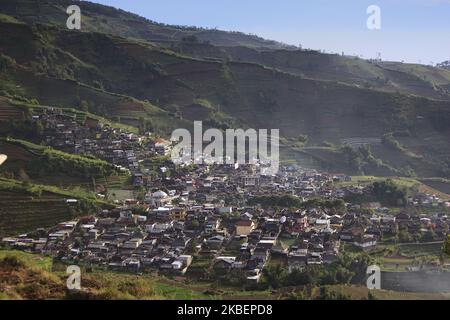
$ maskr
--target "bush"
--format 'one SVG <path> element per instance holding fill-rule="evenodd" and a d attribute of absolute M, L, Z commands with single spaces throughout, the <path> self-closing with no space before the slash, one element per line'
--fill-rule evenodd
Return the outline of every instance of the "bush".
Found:
<path fill-rule="evenodd" d="M 445 253 L 450 256 L 450 233 L 447 237 L 447 239 L 445 243 L 444 244 L 444 253 Z"/>
<path fill-rule="evenodd" d="M 0 268 L 5 271 L 18 270 L 26 267 L 25 263 L 18 258 L 14 256 L 7 256 L 0 260 Z"/>
<path fill-rule="evenodd" d="M 372 259 L 365 253 L 355 254 L 344 254 L 339 256 L 338 260 L 329 265 L 313 266 L 306 267 L 304 270 L 294 270 L 291 272 L 279 265 L 266 267 L 263 272 L 263 277 L 260 284 L 264 288 L 272 288 L 276 289 L 281 287 L 305 285 L 322 285 L 345 284 L 363 284 L 366 278 L 366 271 Z"/>
<path fill-rule="evenodd" d="M 402 188 L 395 184 L 392 180 L 388 179 L 388 180 L 380 182 L 375 182 L 373 185 L 373 192 L 375 196 L 379 202 L 386 206 L 406 206 L 407 202 L 407 192 L 406 188 Z"/>
<path fill-rule="evenodd" d="M 292 207 L 300 207 L 302 203 L 301 199 L 299 198 L 287 195 L 283 195 L 285 196 L 259 196 L 251 198 L 248 200 L 248 204 L 251 205 L 256 205 L 258 204 L 264 207 L 287 207 L 285 208 Z"/>

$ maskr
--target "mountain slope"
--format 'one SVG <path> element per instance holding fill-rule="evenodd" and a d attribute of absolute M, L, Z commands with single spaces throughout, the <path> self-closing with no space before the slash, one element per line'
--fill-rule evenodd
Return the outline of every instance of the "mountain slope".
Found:
<path fill-rule="evenodd" d="M 154 22 L 131 13 L 118 9 L 85 1 L 75 3 L 82 9 L 82 30 L 89 32 L 102 32 L 128 38 L 135 38 L 158 42 L 171 42 L 194 37 L 200 41 L 209 42 L 216 45 L 237 46 L 245 46 L 257 48 L 288 48 L 288 46 L 278 42 L 263 39 L 259 37 L 238 32 L 226 32 L 217 30 L 183 26 L 173 26 Z M 67 17 L 66 10 L 69 6 L 75 4 L 70 0 L 3 0 L 0 4 L 0 11 L 5 14 L 27 23 L 51 24 L 65 28 Z"/>
<path fill-rule="evenodd" d="M 441 68 L 430 68 L 409 64 L 372 62 L 353 57 L 325 54 L 310 50 L 302 50 L 276 42 L 237 32 L 228 32 L 190 27 L 161 24 L 118 9 L 84 1 L 78 4 L 82 9 L 83 32 L 97 32 L 150 41 L 181 51 L 185 54 L 197 57 L 210 57 L 231 59 L 235 61 L 250 62 L 277 68 L 284 71 L 317 79 L 332 80 L 394 92 L 422 95 L 433 98 L 449 99 L 450 72 Z M 73 3 L 69 0 L 3 0 L 0 6 L 0 11 L 14 19 L 32 24 L 49 24 L 64 28 L 67 17 L 65 9 Z"/>
<path fill-rule="evenodd" d="M 208 44 L 195 44 L 184 42 L 178 45 L 162 46 L 153 42 L 114 36 L 105 33 L 72 31 L 56 26 L 23 24 L 9 19 L 0 19 L 0 69 L 0 89 L 9 94 L 16 94 L 37 99 L 43 104 L 80 108 L 80 101 L 86 101 L 89 111 L 107 117 L 120 117 L 120 121 L 132 124 L 142 118 L 149 118 L 159 125 L 158 132 L 170 135 L 171 128 L 190 127 L 191 120 L 204 120 L 208 126 L 224 128 L 231 127 L 280 128 L 288 153 L 303 159 L 305 153 L 327 169 L 370 173 L 373 165 L 354 165 L 340 146 L 348 141 L 379 141 L 372 145 L 371 156 L 361 155 L 363 162 L 376 163 L 391 174 L 415 173 L 421 176 L 449 175 L 449 137 L 450 104 L 442 88 L 450 78 L 444 69 L 387 63 L 377 63 L 312 52 L 281 50 L 257 50 L 241 47 L 219 47 Z M 307 135 L 310 149 L 296 150 L 296 139 L 301 135 Z M 333 160 L 336 156 L 342 157 L 344 166 Z M 327 141 L 328 148 L 316 149 Z M 22 13 L 17 19 L 25 20 L 26 15 Z M 383 85 L 386 76 L 393 80 Z M 19 1 L 19 7 L 31 1 Z M 393 134 L 393 138 L 383 139 L 387 134 Z M 46 18 L 41 19 L 56 19 L 53 15 Z M 98 10 L 108 10 L 100 6 Z"/>
<path fill-rule="evenodd" d="M 198 58 L 207 57 L 240 62 L 249 62 L 263 65 L 298 75 L 314 79 L 337 81 L 361 87 L 384 91 L 426 96 L 432 98 L 450 100 L 450 92 L 447 88 L 450 84 L 450 70 L 428 66 L 393 62 L 386 62 L 365 60 L 360 58 L 334 54 L 325 54 L 312 50 L 287 50 L 283 49 L 273 50 L 257 50 L 252 48 L 215 46 L 210 44 L 186 42 L 181 42 L 177 44 L 171 44 L 170 48 L 175 51 L 186 55 L 190 55 Z"/>

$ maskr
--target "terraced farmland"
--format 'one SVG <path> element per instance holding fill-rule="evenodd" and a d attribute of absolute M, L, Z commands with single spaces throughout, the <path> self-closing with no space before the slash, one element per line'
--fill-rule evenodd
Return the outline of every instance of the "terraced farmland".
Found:
<path fill-rule="evenodd" d="M 0 121 L 22 120 L 26 119 L 25 118 L 25 111 L 15 106 L 12 106 L 7 103 L 3 98 L 1 99 L 0 100 Z"/>
<path fill-rule="evenodd" d="M 60 195 L 49 193 L 43 193 L 40 197 L 36 197 L 20 194 L 22 193 L 0 190 L 0 236 L 12 235 L 29 231 L 43 227 L 49 227 L 59 222 L 66 220 L 71 219 L 73 210 L 66 203 L 64 198 Z"/>
<path fill-rule="evenodd" d="M 33 155 L 23 147 L 7 143 L 4 141 L 0 141 L 0 150 L 3 153 L 7 154 L 9 159 L 12 161 L 30 161 L 33 157 Z"/>
<path fill-rule="evenodd" d="M 107 185 L 109 189 L 120 189 L 128 187 L 131 187 L 129 179 L 129 176 L 123 175 L 111 175 L 106 178 L 106 182 L 105 180 L 97 180 L 98 183 L 103 183 Z"/>

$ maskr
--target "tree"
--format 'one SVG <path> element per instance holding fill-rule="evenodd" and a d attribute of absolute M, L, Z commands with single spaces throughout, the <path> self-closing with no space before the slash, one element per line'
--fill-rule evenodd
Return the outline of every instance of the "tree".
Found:
<path fill-rule="evenodd" d="M 401 188 L 394 183 L 391 179 L 387 179 L 389 180 L 378 182 L 373 183 L 373 192 L 378 201 L 384 205 L 391 206 L 405 206 L 407 203 L 407 191 L 405 188 Z"/>
<path fill-rule="evenodd" d="M 444 253 L 445 253 L 450 256 L 450 233 L 447 237 L 447 239 L 445 243 L 444 244 Z"/>
<path fill-rule="evenodd" d="M 27 182 L 29 182 L 30 179 L 28 175 L 24 169 L 25 168 L 20 168 L 18 174 L 20 180 Z"/>
<path fill-rule="evenodd" d="M 85 112 L 89 110 L 89 105 L 87 101 L 83 100 L 81 100 L 80 103 L 79 108 L 80 106 L 80 110 L 85 111 Z"/>
<path fill-rule="evenodd" d="M 354 170 L 356 172 L 360 172 L 362 168 L 363 161 L 359 152 L 353 149 L 352 147 L 348 146 L 343 146 L 340 150 L 344 157 L 346 161 L 348 166 Z"/>
<path fill-rule="evenodd" d="M 240 270 L 236 269 L 232 269 L 231 271 L 226 274 L 223 278 L 223 282 L 232 286 L 242 287 L 246 282 L 246 278 L 244 273 Z"/>
<path fill-rule="evenodd" d="M 263 269 L 263 280 L 267 285 L 268 287 L 273 288 L 279 288 L 283 286 L 285 281 L 287 271 L 280 266 L 281 265 L 278 265 L 274 266 L 269 266 Z"/>
<path fill-rule="evenodd" d="M 35 122 L 34 123 L 34 130 L 35 136 L 40 137 L 43 135 L 44 131 L 44 127 L 41 121 L 40 120 Z"/>
<path fill-rule="evenodd" d="M 435 237 L 435 233 L 434 231 L 430 229 L 431 230 L 426 231 L 423 235 L 422 240 L 424 242 L 429 242 L 434 241 Z"/>
<path fill-rule="evenodd" d="M 301 144 L 305 145 L 308 141 L 308 136 L 306 135 L 299 135 L 298 140 Z"/>
<path fill-rule="evenodd" d="M 407 230 L 403 229 L 404 230 L 399 231 L 398 238 L 399 242 L 403 243 L 408 242 L 414 241 L 412 236 Z"/>
<path fill-rule="evenodd" d="M 190 36 L 186 36 L 182 38 L 183 43 L 184 42 L 191 43 L 199 43 L 199 38 L 198 40 L 197 36 L 193 35 L 188 35 Z"/>

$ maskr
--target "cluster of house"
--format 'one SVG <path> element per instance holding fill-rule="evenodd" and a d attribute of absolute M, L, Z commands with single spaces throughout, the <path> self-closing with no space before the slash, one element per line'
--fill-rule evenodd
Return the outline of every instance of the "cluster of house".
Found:
<path fill-rule="evenodd" d="M 121 208 L 109 211 L 105 210 L 95 216 L 87 216 L 71 221 L 60 223 L 49 231 L 37 230 L 33 238 L 24 235 L 13 238 L 5 238 L 1 241 L 10 247 L 36 252 L 61 258 L 63 261 L 79 263 L 100 265 L 112 270 L 121 271 L 139 272 L 147 269 L 168 270 L 183 274 L 192 262 L 192 256 L 184 253 L 191 239 L 183 234 L 182 226 L 174 222 L 158 222 L 148 219 L 147 215 L 135 215 L 127 208 Z"/>
<path fill-rule="evenodd" d="M 411 215 L 405 212 L 401 212 L 395 215 L 384 212 L 379 212 L 371 216 L 360 214 L 346 214 L 344 218 L 344 223 L 340 233 L 341 240 L 350 241 L 357 246 L 363 248 L 370 248 L 376 245 L 377 240 L 399 235 L 400 230 L 403 230 L 411 235 L 420 235 L 428 232 L 432 232 L 433 236 L 429 241 L 441 241 L 445 239 L 446 235 L 449 231 L 450 222 L 446 214 L 442 213 L 431 215 Z"/>
<path fill-rule="evenodd" d="M 115 270 L 138 272 L 153 270 L 184 274 L 195 260 L 203 255 L 213 257 L 210 264 L 204 268 L 206 274 L 210 269 L 225 270 L 238 269 L 243 271 L 249 281 L 259 281 L 262 271 L 272 256 L 286 261 L 290 271 L 310 265 L 330 264 L 337 259 L 342 242 L 348 242 L 363 249 L 373 248 L 382 237 L 397 235 L 400 229 L 415 233 L 432 230 L 437 239 L 444 238 L 450 228 L 446 214 L 424 215 L 394 214 L 377 203 L 370 203 L 365 206 L 348 204 L 345 211 L 320 207 L 305 209 L 263 209 L 260 205 L 248 206 L 248 200 L 258 196 L 288 195 L 303 200 L 310 198 L 341 199 L 347 196 L 369 192 L 368 188 L 356 186 L 341 187 L 334 182 L 350 181 L 351 177 L 341 174 L 328 174 L 295 166 L 283 166 L 276 175 L 266 176 L 259 173 L 257 165 L 198 165 L 187 168 L 180 168 L 169 162 L 160 167 L 157 175 L 150 175 L 142 162 L 155 154 L 166 154 L 169 150 L 166 142 L 121 131 L 88 119 L 81 125 L 74 116 L 51 110 L 36 116 L 44 125 L 47 144 L 70 153 L 91 154 L 130 171 L 134 185 L 145 189 L 144 197 L 124 200 L 119 207 L 112 210 L 103 210 L 96 215 L 62 223 L 49 230 L 40 229 L 31 235 L 3 238 L 2 243 L 11 247 L 56 256 L 64 260 L 100 265 Z M 409 200 L 414 205 L 441 204 L 440 200 L 433 196 L 419 194 Z"/>
<path fill-rule="evenodd" d="M 183 180 L 178 177 L 166 179 L 165 192 L 161 189 L 148 192 L 141 204 L 131 198 L 127 204 L 112 210 L 104 210 L 95 215 L 61 223 L 47 231 L 41 229 L 32 234 L 1 239 L 3 244 L 17 249 L 33 251 L 58 257 L 69 262 L 79 262 L 101 265 L 113 270 L 139 272 L 152 270 L 182 274 L 186 272 L 195 258 L 205 254 L 213 257 L 210 267 L 219 270 L 241 269 L 249 281 L 259 281 L 262 271 L 272 256 L 285 259 L 290 271 L 312 265 L 330 264 L 338 258 L 341 242 L 348 242 L 363 249 L 371 249 L 384 236 L 396 235 L 403 228 L 407 228 L 411 233 L 432 230 L 440 237 L 444 237 L 450 229 L 446 214 L 436 214 L 432 216 L 409 215 L 403 212 L 394 215 L 378 204 L 370 204 L 374 211 L 362 210 L 361 206 L 348 204 L 346 213 L 327 210 L 322 208 L 298 209 L 264 209 L 257 206 L 225 206 L 224 201 L 206 202 L 204 197 L 199 201 L 200 190 L 215 197 L 228 194 L 220 187 L 229 188 L 224 177 L 218 175 L 224 168 L 198 172 Z M 282 172 L 275 179 L 273 193 L 279 192 L 281 186 L 297 194 L 301 194 L 312 186 L 321 186 L 314 193 L 328 193 L 330 177 L 301 173 L 297 181 L 290 181 L 295 172 L 283 167 Z M 261 188 L 268 188 L 264 177 L 248 186 L 249 168 L 240 170 L 229 176 L 240 181 L 239 187 L 245 197 L 260 192 Z"/>
<path fill-rule="evenodd" d="M 40 121 L 43 125 L 44 133 L 44 139 L 47 145 L 51 146 L 65 152 L 74 154 L 91 155 L 109 162 L 123 170 L 138 174 L 140 171 L 140 167 L 139 163 L 151 156 L 158 155 L 166 155 L 169 151 L 169 143 L 162 139 L 151 138 L 150 134 L 144 135 L 139 135 L 125 131 L 120 129 L 114 128 L 95 119 L 87 118 L 80 121 L 77 114 L 66 113 L 60 109 L 53 109 L 49 108 L 36 113 L 31 117 L 36 121 Z"/>
<path fill-rule="evenodd" d="M 410 204 L 417 207 L 422 207 L 435 208 L 440 207 L 449 208 L 450 206 L 450 201 L 446 201 L 442 199 L 438 196 L 434 194 L 420 193 L 416 193 L 416 194 L 408 199 L 409 204 Z"/>
<path fill-rule="evenodd" d="M 299 266 L 303 260 L 304 264 L 319 264 L 333 261 L 339 251 L 339 240 L 331 237 L 333 231 L 330 225 L 305 213 L 269 212 L 262 209 L 248 208 L 217 207 L 210 205 L 199 205 L 184 207 L 167 204 L 163 207 L 157 207 L 138 214 L 126 206 L 112 210 L 104 210 L 95 216 L 89 216 L 61 223 L 47 231 L 40 229 L 31 235 L 3 238 L 1 242 L 9 247 L 58 257 L 65 261 L 101 265 L 113 270 L 136 272 L 153 270 L 185 274 L 196 255 L 206 254 L 214 256 L 211 267 L 215 269 L 241 269 L 246 275 L 249 281 L 258 281 L 264 268 L 272 254 L 288 256 L 290 267 Z M 301 239 L 296 244 L 285 248 L 278 246 L 278 241 L 282 235 Z M 170 196 L 160 190 L 150 194 L 150 201 L 160 201 Z"/>

